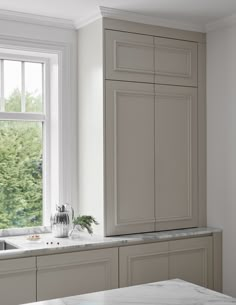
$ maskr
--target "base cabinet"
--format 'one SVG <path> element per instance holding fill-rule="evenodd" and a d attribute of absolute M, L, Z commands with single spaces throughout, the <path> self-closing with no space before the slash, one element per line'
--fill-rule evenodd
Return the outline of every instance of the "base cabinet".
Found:
<path fill-rule="evenodd" d="M 26 258 L 3 260 L 0 261 L 0 304 L 9 305 L 15 305 L 32 302 L 36 302 L 36 261 L 35 256 L 31 258 Z"/>
<path fill-rule="evenodd" d="M 129 246 L 121 248 L 120 249 L 119 257 L 120 287 L 128 286 L 176 278 L 188 281 L 204 287 L 213 288 L 213 268 L 212 237 L 201 237 L 199 238 L 195 238 L 149 244 L 145 244 L 136 246 Z"/>
<path fill-rule="evenodd" d="M 169 275 L 170 279 L 177 278 L 205 287 L 212 289 L 213 287 L 213 268 L 212 237 L 205 237 L 201 238 L 188 239 L 173 241 L 169 242 Z"/>
<path fill-rule="evenodd" d="M 107 249 L 79 252 L 38 257 L 37 262 L 38 273 L 37 274 L 37 301 L 76 295 L 80 294 L 106 290 L 114 288 L 118 288 L 118 248 L 113 248 L 111 249 Z"/>
<path fill-rule="evenodd" d="M 123 247 L 119 249 L 120 265 L 120 287 L 124 287 L 158 281 L 167 280 L 168 278 L 168 242 L 158 243 L 140 245 Z"/>

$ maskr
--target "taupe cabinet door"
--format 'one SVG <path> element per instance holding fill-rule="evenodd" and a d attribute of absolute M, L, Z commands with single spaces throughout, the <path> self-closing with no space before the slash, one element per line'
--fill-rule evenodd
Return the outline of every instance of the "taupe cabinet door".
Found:
<path fill-rule="evenodd" d="M 36 302 L 36 261 L 35 256 L 31 258 L 25 258 L 5 260 L 0 260 L 0 304 L 5 305 L 16 305 L 25 303 Z"/>
<path fill-rule="evenodd" d="M 166 242 L 158 242 L 156 243 L 133 246 L 120 247 L 119 258 L 119 273 L 120 271 L 119 281 L 120 287 L 124 287 L 134 285 L 148 283 L 158 281 L 178 278 L 184 280 L 194 283 L 198 285 L 212 289 L 213 287 L 213 266 L 212 239 L 211 235 L 206 237 L 202 237 L 185 239 Z"/>
<path fill-rule="evenodd" d="M 164 38 L 159 38 L 155 37 L 155 83 L 165 84 L 169 84 L 187 86 L 197 86 L 197 43 L 177 40 Z"/>
<path fill-rule="evenodd" d="M 143 82 L 154 83 L 154 45 L 153 40 L 155 39 L 151 36 L 127 33 L 115 31 L 106 30 L 106 34 L 105 38 L 106 42 L 106 79 L 123 80 L 130 81 Z"/>
<path fill-rule="evenodd" d="M 191 227 L 197 226 L 198 222 L 197 174 L 197 89 L 188 87 L 157 85 L 155 87 L 155 208 L 156 230 L 162 230 Z"/>
<path fill-rule="evenodd" d="M 120 287 L 124 287 L 141 284 L 159 281 L 168 279 L 168 242 L 161 242 L 157 243 L 149 244 L 133 246 L 121 247 L 119 253 Z"/>
<path fill-rule="evenodd" d="M 38 257 L 37 262 L 38 271 L 37 274 L 37 301 L 63 297 L 98 291 L 109 290 L 107 289 L 118 288 L 118 249 L 116 248 L 109 249 L 95 250 L 74 253 L 60 254 Z"/>
<path fill-rule="evenodd" d="M 106 152 L 105 164 L 106 174 L 105 176 L 106 182 L 105 194 L 107 234 L 108 235 L 153 231 L 155 222 L 154 201 L 154 95 L 154 90 L 153 85 L 147 84 L 124 82 L 106 81 L 106 130 L 105 141 Z"/>
<path fill-rule="evenodd" d="M 177 278 L 191 282 L 204 287 L 213 288 L 213 273 L 212 266 L 213 262 L 212 257 L 212 237 L 204 237 L 202 238 L 194 238 L 190 239 L 173 241 L 169 242 L 169 248 L 170 252 L 169 257 L 169 271 L 170 279 Z"/>

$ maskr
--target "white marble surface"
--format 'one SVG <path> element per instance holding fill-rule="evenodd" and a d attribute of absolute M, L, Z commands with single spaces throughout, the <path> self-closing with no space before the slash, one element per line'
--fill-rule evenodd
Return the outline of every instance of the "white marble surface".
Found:
<path fill-rule="evenodd" d="M 38 241 L 29 241 L 26 239 L 26 235 L 2 238 L 8 242 L 18 247 L 16 250 L 0 251 L 0 259 L 4 259 L 22 257 L 44 255 L 59 253 L 88 250 L 122 246 L 161 241 L 165 241 L 169 240 L 211 235 L 212 233 L 221 231 L 222 230 L 211 228 L 193 228 L 191 229 L 175 230 L 160 232 L 126 235 L 115 237 L 90 236 L 89 234 L 81 233 L 80 238 L 72 240 L 68 238 L 54 238 L 51 233 L 45 234 L 41 234 L 41 239 Z"/>
<path fill-rule="evenodd" d="M 236 299 L 230 297 L 205 288 L 177 279 L 175 280 L 171 280 L 148 284 L 100 292 L 87 294 L 65 298 L 40 302 L 30 304 L 41 305 L 130 305 L 196 305 L 225 305 L 236 304 Z"/>

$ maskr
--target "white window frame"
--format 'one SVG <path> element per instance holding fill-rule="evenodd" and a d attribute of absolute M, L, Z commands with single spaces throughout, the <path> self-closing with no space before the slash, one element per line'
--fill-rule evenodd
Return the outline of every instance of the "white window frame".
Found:
<path fill-rule="evenodd" d="M 50 151 L 51 141 L 51 135 L 50 120 L 51 116 L 50 107 L 51 102 L 50 99 L 50 61 L 48 58 L 40 57 L 32 55 L 32 56 L 17 54 L 4 53 L 0 52 L 0 71 L 1 75 L 0 92 L 0 121 L 13 121 L 38 122 L 42 123 L 43 139 L 43 203 L 42 226 L 48 225 L 49 216 L 51 212 L 51 196 L 50 192 L 51 188 L 51 167 L 50 163 L 51 155 Z M 43 64 L 42 83 L 42 99 L 43 103 L 42 108 L 42 113 L 22 112 L 26 109 L 23 108 L 21 112 L 4 112 L 4 92 L 4 69 L 2 63 L 3 60 L 11 60 L 20 61 L 22 65 L 21 84 L 22 86 L 21 90 L 23 100 L 25 98 L 25 78 L 24 63 L 26 62 L 39 63 Z M 24 104 L 24 100 L 21 101 L 21 105 Z"/>

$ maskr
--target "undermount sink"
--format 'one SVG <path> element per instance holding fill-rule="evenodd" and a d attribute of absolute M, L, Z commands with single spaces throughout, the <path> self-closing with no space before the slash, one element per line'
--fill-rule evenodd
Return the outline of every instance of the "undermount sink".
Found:
<path fill-rule="evenodd" d="M 0 240 L 0 251 L 12 250 L 17 249 L 18 249 L 17 247 L 9 243 L 4 240 Z"/>

